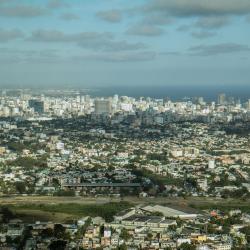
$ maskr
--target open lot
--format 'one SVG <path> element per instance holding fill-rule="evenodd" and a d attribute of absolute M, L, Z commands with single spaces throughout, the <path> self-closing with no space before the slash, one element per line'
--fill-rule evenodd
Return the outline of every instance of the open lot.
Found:
<path fill-rule="evenodd" d="M 14 196 L 10 197 L 0 197 L 0 204 L 11 208 L 16 213 L 17 217 L 29 222 L 38 220 L 45 221 L 63 222 L 76 219 L 85 216 L 101 216 L 110 220 L 115 213 L 132 206 L 148 204 L 160 204 L 168 206 L 188 212 L 189 210 L 191 212 L 195 210 L 200 212 L 205 209 L 216 209 L 216 208 L 225 210 L 239 208 L 250 213 L 250 200 L 232 199 L 208 198 L 201 197 L 177 198 L 164 198 L 160 197 L 156 198 L 148 198 L 128 197 L 120 198 L 100 197 L 96 198 L 82 197 L 63 197 L 41 196 Z"/>

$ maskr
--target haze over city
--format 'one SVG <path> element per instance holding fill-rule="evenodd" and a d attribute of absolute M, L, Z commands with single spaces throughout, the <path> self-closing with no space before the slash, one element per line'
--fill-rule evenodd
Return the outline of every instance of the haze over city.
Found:
<path fill-rule="evenodd" d="M 177 1 L 173 0 L 142 0 L 132 1 L 112 0 L 106 1 L 88 0 L 84 1 L 74 0 L 70 1 L 62 0 L 21 0 L 0 0 L 0 86 L 15 87 L 67 87 L 72 86 L 80 88 L 88 87 L 93 88 L 108 87 L 147 86 L 200 85 L 235 85 L 239 84 L 245 86 L 249 84 L 250 74 L 249 68 L 250 38 L 250 2 L 246 0 L 207 0 L 203 1 L 195 0 L 188 1 L 182 0 Z"/>

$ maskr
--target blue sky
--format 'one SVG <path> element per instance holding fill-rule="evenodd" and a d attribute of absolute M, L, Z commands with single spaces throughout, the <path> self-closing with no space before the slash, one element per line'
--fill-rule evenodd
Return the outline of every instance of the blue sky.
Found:
<path fill-rule="evenodd" d="M 100 0 L 0 0 L 0 86 L 67 86 L 71 85 L 85 87 L 114 86 L 129 86 L 190 84 L 194 85 L 223 84 L 250 84 L 250 0 L 244 0 Z"/>

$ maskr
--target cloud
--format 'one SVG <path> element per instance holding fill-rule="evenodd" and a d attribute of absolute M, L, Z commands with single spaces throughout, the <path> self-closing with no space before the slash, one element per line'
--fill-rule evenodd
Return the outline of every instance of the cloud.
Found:
<path fill-rule="evenodd" d="M 201 31 L 197 32 L 192 32 L 191 34 L 194 38 L 203 39 L 209 38 L 214 36 L 217 34 L 214 32 L 204 31 Z"/>
<path fill-rule="evenodd" d="M 159 55 L 164 56 L 178 56 L 182 54 L 178 51 L 168 51 L 166 52 L 162 52 L 158 53 Z"/>
<path fill-rule="evenodd" d="M 31 55 L 37 52 L 35 51 L 37 50 L 25 50 L 17 49 L 9 48 L 1 47 L 0 50 L 1 57 L 3 55 Z"/>
<path fill-rule="evenodd" d="M 0 8 L 0 16 L 10 17 L 14 17 L 25 18 L 41 16 L 46 15 L 49 13 L 48 10 L 38 6 L 26 5 L 16 5 L 14 6 L 5 6 Z"/>
<path fill-rule="evenodd" d="M 49 0 L 48 5 L 47 4 L 48 8 L 56 9 L 65 7 L 69 7 L 69 5 L 65 2 L 62 0 Z"/>
<path fill-rule="evenodd" d="M 146 48 L 146 47 L 147 46 L 142 43 L 129 43 L 126 41 L 113 41 L 109 40 L 99 41 L 96 40 L 91 42 L 89 41 L 82 41 L 78 43 L 78 45 L 84 48 L 97 49 L 97 50 L 110 51 L 121 51 L 138 50 Z"/>
<path fill-rule="evenodd" d="M 113 35 L 110 33 L 106 32 L 102 33 L 94 32 L 85 32 L 69 34 L 64 34 L 66 33 L 56 30 L 49 30 L 39 29 L 34 31 L 33 30 L 31 37 L 28 39 L 30 40 L 38 42 L 79 42 L 85 40 L 91 41 L 93 40 L 102 39 L 100 40 L 107 39 L 112 39 Z"/>
<path fill-rule="evenodd" d="M 49 43 L 61 42 L 66 43 L 64 42 L 74 43 L 81 47 L 86 49 L 90 49 L 108 51 L 112 51 L 137 50 L 142 49 L 146 47 L 143 43 L 129 43 L 126 41 L 118 41 L 114 40 L 114 36 L 111 33 L 107 32 L 100 33 L 96 32 L 85 32 L 70 34 L 66 34 L 60 31 L 54 30 L 38 30 L 34 31 L 29 39 L 30 41 L 39 42 L 51 42 Z"/>
<path fill-rule="evenodd" d="M 208 17 L 205 17 L 199 18 L 197 22 L 196 21 L 196 26 L 200 28 L 207 29 L 217 29 L 222 27 L 228 24 L 229 24 L 229 18 L 226 16 L 212 16 Z"/>
<path fill-rule="evenodd" d="M 72 57 L 73 61 L 78 60 L 76 61 L 91 60 L 97 61 L 116 62 L 130 62 L 147 61 L 154 60 L 156 56 L 156 53 L 154 52 L 138 52 L 134 53 L 130 52 L 123 52 L 119 53 L 102 53 L 79 56 Z"/>
<path fill-rule="evenodd" d="M 57 50 L 50 49 L 44 50 L 26 50 L 7 48 L 0 48 L 0 62 L 19 63 L 23 62 L 28 63 L 34 62 L 43 63 L 49 63 L 60 62 L 63 60 L 62 59 L 59 55 Z"/>
<path fill-rule="evenodd" d="M 129 28 L 126 33 L 126 34 L 140 36 L 146 36 L 150 37 L 159 36 L 163 34 L 164 33 L 164 29 L 159 26 L 164 26 L 171 23 L 174 20 L 171 18 L 169 18 L 165 16 L 158 15 L 151 13 L 153 14 L 146 15 L 142 18 L 140 22 L 137 23 L 130 27 Z"/>
<path fill-rule="evenodd" d="M 250 52 L 250 48 L 248 45 L 232 43 L 222 43 L 224 44 L 207 45 L 203 45 L 195 46 L 190 48 L 189 51 L 191 55 L 200 56 L 210 56 L 224 54 L 228 54 L 240 52 Z"/>
<path fill-rule="evenodd" d="M 96 14 L 96 16 L 103 20 L 108 22 L 115 23 L 120 22 L 122 19 L 122 15 L 121 11 L 117 10 L 112 9 L 114 10 L 101 11 Z"/>
<path fill-rule="evenodd" d="M 176 30 L 180 32 L 185 32 L 189 30 L 190 30 L 191 27 L 187 25 L 182 25 L 180 26 L 176 29 Z"/>
<path fill-rule="evenodd" d="M 8 3 L 12 0 L 0 0 L 0 4 L 3 4 Z"/>
<path fill-rule="evenodd" d="M 250 13 L 250 1 L 248 0 L 190 0 L 151 0 L 140 9 L 144 12 L 149 13 L 155 12 L 164 13 L 165 15 L 185 17 L 194 16 L 202 16 L 225 15 L 244 15 Z"/>
<path fill-rule="evenodd" d="M 19 63 L 23 62 L 26 63 L 58 63 L 62 62 L 79 63 L 89 61 L 89 60 L 94 61 L 117 62 L 130 62 L 147 61 L 154 60 L 156 56 L 156 53 L 151 51 L 131 52 L 132 51 L 109 52 L 103 52 L 87 54 L 71 56 L 61 55 L 60 51 L 56 49 L 38 50 L 26 50 L 7 48 L 0 48 L 0 62 Z"/>
<path fill-rule="evenodd" d="M 79 18 L 80 17 L 72 13 L 63 13 L 60 17 L 61 19 L 67 21 L 78 20 Z"/>
<path fill-rule="evenodd" d="M 143 20 L 142 23 L 150 25 L 161 25 L 170 24 L 173 20 L 173 19 L 167 16 L 160 15 L 156 14 L 149 14 L 151 15 L 146 15 Z"/>
<path fill-rule="evenodd" d="M 1 43 L 6 42 L 20 38 L 23 38 L 24 36 L 23 32 L 18 29 L 14 29 L 8 30 L 0 28 L 0 41 Z"/>
<path fill-rule="evenodd" d="M 158 36 L 163 34 L 164 32 L 164 30 L 158 27 L 151 25 L 142 24 L 138 24 L 128 29 L 127 34 L 131 35 L 144 36 Z"/>

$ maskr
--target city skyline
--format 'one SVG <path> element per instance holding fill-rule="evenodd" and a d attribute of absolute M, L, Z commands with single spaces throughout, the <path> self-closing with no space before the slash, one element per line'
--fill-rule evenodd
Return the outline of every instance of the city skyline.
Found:
<path fill-rule="evenodd" d="M 0 86 L 23 87 L 28 86 L 37 87 L 44 86 L 63 87 L 72 85 L 82 87 L 114 87 L 162 85 L 192 85 L 203 86 L 212 84 L 245 85 L 249 84 L 249 58 L 250 46 L 249 22 L 250 4 L 248 0 L 204 1 L 193 0 L 188 2 L 183 0 L 153 1 L 148 0 L 130 1 L 70 1 L 57 0 L 43 1 L 15 0 L 9 1 L 1 0 L 0 5 L 0 17 L 1 21 L 0 32 Z"/>
<path fill-rule="evenodd" d="M 250 35 L 250 0 L 34 0 L 0 0 L 0 250 L 219 250 L 237 250 L 250 249 Z"/>

